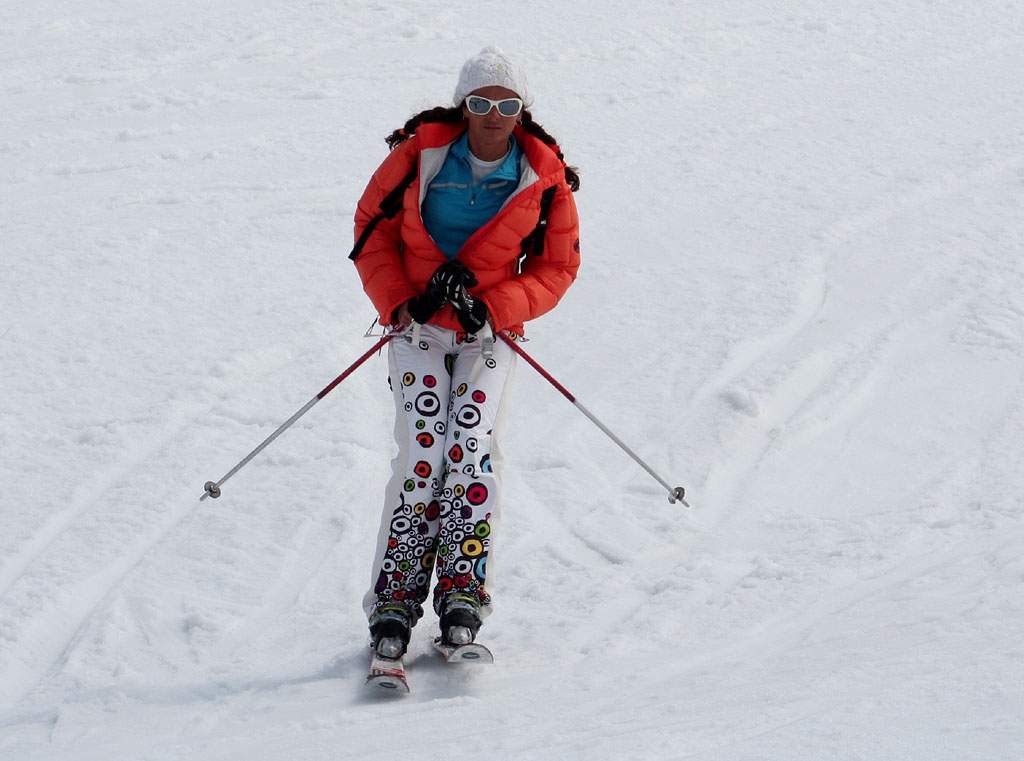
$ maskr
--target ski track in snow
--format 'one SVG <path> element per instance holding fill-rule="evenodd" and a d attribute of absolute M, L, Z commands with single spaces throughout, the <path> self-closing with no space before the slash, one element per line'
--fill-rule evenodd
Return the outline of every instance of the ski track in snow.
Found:
<path fill-rule="evenodd" d="M 337 4 L 308 0 L 257 8 L 236 0 L 154 7 L 90 0 L 73 8 L 23 4 L 0 7 L 0 485 L 0 760 L 436 758 L 454 754 L 504 759 L 990 759 L 1022 756 L 1024 507 L 1020 441 L 1024 440 L 1024 84 L 1024 11 L 1006 3 L 786 3 L 521 5 Z M 492 565 L 496 608 L 484 631 L 498 663 L 483 670 L 445 669 L 427 643 L 437 619 L 429 611 L 410 646 L 410 697 L 392 702 L 365 696 L 365 625 L 360 612 L 391 449 L 391 413 L 383 360 L 375 358 L 224 487 L 224 497 L 199 503 L 203 482 L 221 475 L 364 350 L 371 311 L 346 258 L 355 200 L 384 153 L 382 136 L 414 111 L 446 99 L 463 58 L 493 40 L 529 59 L 539 118 L 581 170 L 584 268 L 560 309 L 530 325 L 527 350 L 669 481 L 685 486 L 692 509 L 669 505 L 662 490 L 525 363 L 517 368 L 501 534 Z"/>

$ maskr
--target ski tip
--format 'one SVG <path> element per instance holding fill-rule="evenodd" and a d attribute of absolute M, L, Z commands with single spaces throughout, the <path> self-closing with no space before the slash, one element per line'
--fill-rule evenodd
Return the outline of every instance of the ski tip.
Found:
<path fill-rule="evenodd" d="M 401 659 L 387 659 L 374 655 L 365 685 L 373 691 L 385 694 L 407 694 L 410 690 L 406 679 L 404 665 Z"/>
<path fill-rule="evenodd" d="M 402 695 L 409 694 L 410 690 L 407 682 L 403 677 L 399 677 L 392 675 L 368 675 L 365 685 L 368 689 L 376 694 L 387 695 Z"/>
<path fill-rule="evenodd" d="M 486 647 L 476 642 L 458 646 L 445 643 L 438 637 L 433 640 L 434 646 L 444 657 L 448 663 L 468 663 L 489 664 L 494 662 L 493 653 Z"/>

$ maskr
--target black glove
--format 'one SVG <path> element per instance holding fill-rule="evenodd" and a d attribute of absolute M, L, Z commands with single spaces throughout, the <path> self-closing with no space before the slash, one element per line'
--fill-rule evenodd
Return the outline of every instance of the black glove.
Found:
<path fill-rule="evenodd" d="M 478 283 L 474 273 L 458 260 L 451 260 L 439 268 L 432 278 L 432 282 L 436 278 L 440 285 L 444 286 L 446 299 L 458 308 L 463 304 L 469 288 L 475 287 Z"/>
<path fill-rule="evenodd" d="M 476 285 L 477 281 L 472 272 L 457 260 L 448 260 L 435 271 L 427 285 L 424 293 L 411 299 L 408 303 L 410 314 L 417 323 L 426 324 L 446 302 L 451 301 L 456 309 L 469 308 L 467 289 Z"/>
<path fill-rule="evenodd" d="M 456 308 L 456 315 L 459 322 L 462 327 L 467 333 L 475 334 L 481 330 L 487 322 L 488 314 L 487 308 L 483 301 L 472 297 L 465 293 L 466 302 L 464 308 Z"/>
<path fill-rule="evenodd" d="M 484 302 L 471 296 L 467 290 L 479 284 L 474 273 L 459 262 L 452 260 L 447 298 L 454 310 L 457 318 L 462 328 L 470 334 L 475 334 L 484 327 L 487 321 L 488 313 Z"/>
<path fill-rule="evenodd" d="M 407 301 L 407 307 L 412 318 L 418 323 L 423 324 L 427 324 L 432 317 L 445 302 L 443 297 L 439 297 L 437 293 L 428 291 Z"/>

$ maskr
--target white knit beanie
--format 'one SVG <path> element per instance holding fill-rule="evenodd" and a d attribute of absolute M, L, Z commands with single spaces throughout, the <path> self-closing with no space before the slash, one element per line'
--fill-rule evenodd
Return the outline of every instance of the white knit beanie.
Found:
<path fill-rule="evenodd" d="M 526 71 L 522 64 L 510 58 L 498 46 L 487 46 L 476 56 L 466 61 L 462 68 L 454 95 L 454 106 L 460 106 L 468 95 L 478 89 L 490 86 L 501 86 L 513 91 L 522 99 L 526 108 L 532 106 L 533 100 Z"/>

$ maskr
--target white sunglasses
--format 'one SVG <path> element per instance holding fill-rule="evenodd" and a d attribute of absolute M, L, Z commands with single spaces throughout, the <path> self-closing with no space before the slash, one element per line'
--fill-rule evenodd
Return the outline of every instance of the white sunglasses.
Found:
<path fill-rule="evenodd" d="M 477 95 L 468 95 L 465 101 L 466 106 L 472 114 L 483 116 L 489 114 L 492 108 L 497 108 L 499 115 L 506 117 L 512 117 L 518 115 L 523 108 L 523 101 L 519 98 L 510 98 L 498 100 L 493 100 Z"/>

